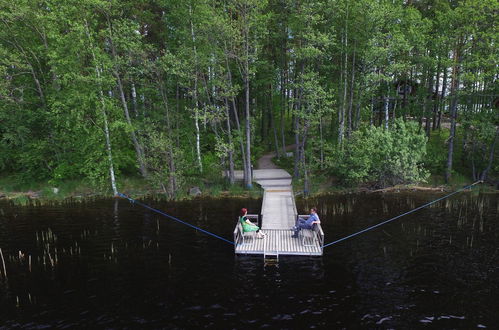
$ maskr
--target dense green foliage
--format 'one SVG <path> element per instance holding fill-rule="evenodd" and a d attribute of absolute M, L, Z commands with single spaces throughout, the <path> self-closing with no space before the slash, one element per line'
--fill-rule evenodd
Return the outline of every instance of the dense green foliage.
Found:
<path fill-rule="evenodd" d="M 448 177 L 457 171 L 471 178 L 497 180 L 499 173 L 498 148 L 499 112 L 497 0 L 355 0 L 198 0 L 186 1 L 164 0 L 0 0 L 0 169 L 5 176 L 14 176 L 21 182 L 46 180 L 55 185 L 68 180 L 85 178 L 93 184 L 121 189 L 125 177 L 140 176 L 173 198 L 188 185 L 217 178 L 223 170 L 243 169 L 248 178 L 256 156 L 272 149 L 281 157 L 287 144 L 295 144 L 294 176 L 306 179 L 317 170 L 349 183 L 372 182 L 382 185 L 425 180 L 427 172 Z M 430 149 L 425 154 L 427 137 Z"/>
<path fill-rule="evenodd" d="M 350 183 L 359 183 L 371 181 L 377 185 L 382 186 L 425 181 L 429 173 L 423 169 L 423 163 L 426 153 L 426 137 L 423 132 L 419 130 L 416 124 L 411 122 L 406 123 L 399 119 L 394 122 L 392 129 L 388 130 L 381 127 L 367 127 L 354 132 L 341 152 L 333 157 L 327 157 L 326 161 L 331 163 L 331 168 L 336 170 L 339 176 Z"/>

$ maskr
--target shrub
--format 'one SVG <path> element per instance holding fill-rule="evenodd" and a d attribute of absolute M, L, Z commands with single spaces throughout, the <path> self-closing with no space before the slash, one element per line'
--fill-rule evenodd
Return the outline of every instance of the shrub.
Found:
<path fill-rule="evenodd" d="M 333 153 L 327 157 L 328 168 L 334 169 L 341 179 L 349 184 L 373 181 L 379 186 L 383 186 L 406 183 L 413 183 L 425 181 L 429 174 L 423 167 L 423 159 L 426 153 L 426 144 L 427 140 L 423 131 L 420 132 L 415 122 L 406 122 L 398 118 L 389 130 L 382 127 L 368 127 L 353 133 L 351 138 L 345 142 L 344 149 Z"/>

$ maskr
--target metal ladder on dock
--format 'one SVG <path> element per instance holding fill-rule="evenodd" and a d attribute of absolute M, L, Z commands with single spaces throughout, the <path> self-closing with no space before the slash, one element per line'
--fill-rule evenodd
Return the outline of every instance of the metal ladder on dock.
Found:
<path fill-rule="evenodd" d="M 269 265 L 277 265 L 279 260 L 279 251 L 275 250 L 274 251 L 270 251 L 264 250 L 264 263 L 266 266 Z"/>

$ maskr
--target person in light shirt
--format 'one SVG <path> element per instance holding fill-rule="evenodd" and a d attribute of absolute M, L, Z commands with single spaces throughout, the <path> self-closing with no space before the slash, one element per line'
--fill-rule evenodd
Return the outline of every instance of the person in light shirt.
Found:
<path fill-rule="evenodd" d="M 294 230 L 294 235 L 293 233 L 292 237 L 297 239 L 299 231 L 303 229 L 312 229 L 314 224 L 320 224 L 320 219 L 317 213 L 317 209 L 314 207 L 310 209 L 310 213 L 309 217 L 305 220 L 300 218 L 298 222 L 292 229 Z"/>

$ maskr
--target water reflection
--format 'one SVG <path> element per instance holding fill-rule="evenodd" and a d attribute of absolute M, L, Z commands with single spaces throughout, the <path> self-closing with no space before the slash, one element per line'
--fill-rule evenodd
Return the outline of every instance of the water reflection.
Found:
<path fill-rule="evenodd" d="M 499 293 L 498 194 L 463 193 L 402 218 L 378 229 L 326 249 L 323 258 L 281 257 L 278 264 L 265 266 L 261 257 L 235 256 L 230 245 L 122 200 L 106 200 L 60 205 L 17 207 L 6 203 L 0 204 L 0 246 L 5 257 L 7 276 L 0 271 L 0 317 L 5 327 L 166 327 L 170 328 L 203 327 L 278 327 L 282 328 L 321 327 L 412 328 L 427 324 L 441 328 L 493 327 L 498 320 L 495 312 L 499 306 L 496 298 Z M 300 214 L 313 206 L 318 207 L 327 241 L 332 241 L 407 211 L 441 196 L 441 194 L 395 193 L 391 194 L 358 194 L 325 196 L 297 201 Z M 238 210 L 244 206 L 258 213 L 261 200 L 226 199 L 222 200 L 201 200 L 173 203 L 151 200 L 151 206 L 230 239 Z"/>

